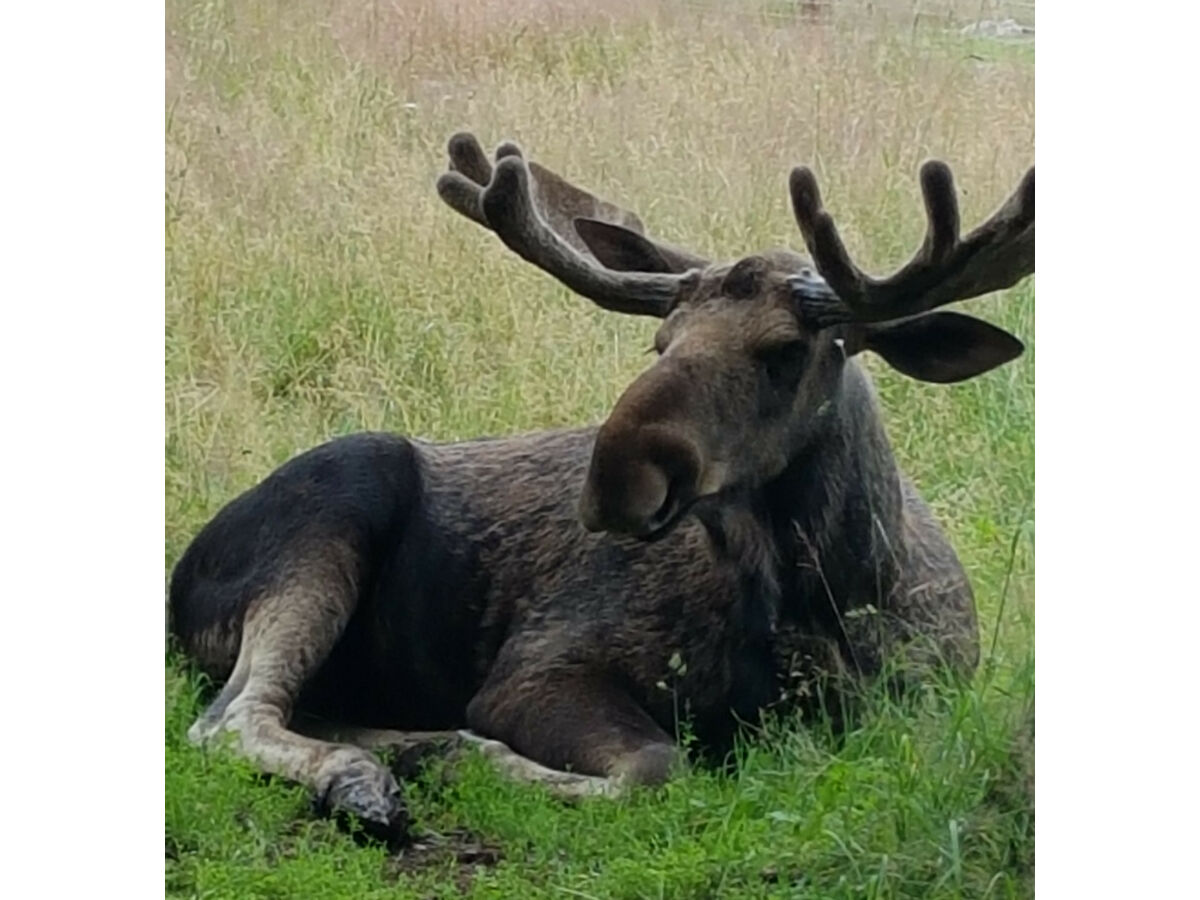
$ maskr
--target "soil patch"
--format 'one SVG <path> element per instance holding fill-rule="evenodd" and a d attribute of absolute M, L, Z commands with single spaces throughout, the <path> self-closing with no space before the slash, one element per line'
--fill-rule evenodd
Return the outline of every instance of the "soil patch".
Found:
<path fill-rule="evenodd" d="M 418 837 L 388 860 L 387 871 L 389 876 L 396 878 L 417 874 L 430 868 L 444 868 L 447 863 L 452 863 L 455 870 L 453 876 L 459 891 L 466 892 L 477 874 L 482 870 L 493 867 L 501 861 L 503 855 L 498 845 L 487 841 L 478 835 L 465 830 L 458 829 L 443 833 L 427 833 Z"/>

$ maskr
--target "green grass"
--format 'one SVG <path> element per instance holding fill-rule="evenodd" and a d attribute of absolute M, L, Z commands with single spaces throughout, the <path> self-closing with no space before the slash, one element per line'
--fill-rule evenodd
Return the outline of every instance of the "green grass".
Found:
<path fill-rule="evenodd" d="M 603 313 L 507 253 L 496 240 L 443 207 L 433 191 L 449 133 L 470 127 L 488 144 L 512 136 L 535 158 L 640 213 L 655 234 L 724 259 L 781 243 L 799 245 L 784 189 L 791 165 L 812 164 L 853 253 L 881 272 L 916 247 L 923 227 L 914 174 L 921 159 L 935 154 L 953 164 L 970 224 L 1005 197 L 1033 156 L 1033 49 L 960 40 L 930 20 L 840 11 L 825 26 L 759 12 L 766 6 L 600 1 L 567 13 L 539 0 L 466 5 L 269 3 L 168 3 L 167 68 L 167 566 L 219 507 L 293 454 L 332 436 L 370 427 L 446 440 L 599 421 L 645 362 L 653 323 Z M 406 787 L 420 826 L 440 834 L 470 833 L 500 855 L 495 866 L 432 851 L 420 866 L 398 861 L 310 816 L 305 792 L 261 777 L 232 757 L 189 747 L 183 733 L 198 710 L 199 686 L 176 659 L 167 659 L 166 878 L 173 897 L 576 896 L 581 897 L 1024 897 L 1032 894 L 1033 512 L 1033 282 L 973 305 L 979 313 L 1019 334 L 1030 349 L 1018 363 L 955 388 L 914 384 L 871 360 L 897 454 L 949 531 L 975 585 L 989 661 L 969 688 L 942 687 L 901 708 L 877 697 L 860 727 L 839 744 L 820 728 L 779 721 L 741 747 L 739 766 L 728 772 L 693 770 L 659 791 L 568 805 L 498 778 L 478 759 L 450 777 L 436 770 Z M 958 23 L 980 6 L 961 2 Z"/>

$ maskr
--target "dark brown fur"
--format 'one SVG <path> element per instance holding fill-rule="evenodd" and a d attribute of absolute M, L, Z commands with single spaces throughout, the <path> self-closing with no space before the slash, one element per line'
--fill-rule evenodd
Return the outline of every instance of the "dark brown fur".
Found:
<path fill-rule="evenodd" d="M 630 386 L 602 427 L 439 445 L 375 433 L 338 439 L 297 457 L 221 511 L 179 560 L 171 584 L 172 629 L 186 652 L 226 687 L 190 732 L 197 741 L 230 731 L 264 768 L 308 784 L 330 804 L 391 832 L 404 826 L 393 776 L 364 749 L 288 730 L 294 712 L 385 729 L 469 729 L 545 766 L 634 783 L 661 783 L 673 764 L 677 712 L 687 711 L 702 746 L 726 749 L 738 724 L 783 701 L 812 695 L 818 676 L 875 676 L 890 657 L 905 656 L 910 673 L 939 663 L 967 675 L 978 662 L 978 638 L 972 593 L 953 551 L 913 487 L 896 467 L 866 374 L 847 354 L 845 333 L 810 329 L 797 313 L 791 279 L 806 268 L 803 259 L 785 250 L 697 271 L 695 256 L 645 239 L 637 218 L 605 203 L 610 224 L 582 229 L 569 243 L 616 267 L 640 262 L 652 273 L 691 269 L 655 340 L 661 359 Z M 538 204 L 595 212 L 602 202 L 538 168 Z M 936 364 L 973 374 L 996 363 L 978 360 L 973 337 Z M 456 181 L 456 208 L 485 225 L 488 205 Z M 492 170 L 470 158 L 459 168 L 481 182 Z M 918 355 L 926 345 L 905 335 L 906 349 Z"/>

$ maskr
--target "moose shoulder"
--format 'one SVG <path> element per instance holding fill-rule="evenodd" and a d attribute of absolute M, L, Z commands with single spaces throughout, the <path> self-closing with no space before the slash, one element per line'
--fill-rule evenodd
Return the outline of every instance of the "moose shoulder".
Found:
<path fill-rule="evenodd" d="M 1033 172 L 990 221 L 960 242 L 953 185 L 937 163 L 921 173 L 931 230 L 919 255 L 890 280 L 871 280 L 850 263 L 809 172 L 792 173 L 792 202 L 813 262 L 780 250 L 720 265 L 647 237 L 638 217 L 582 190 L 502 144 L 493 164 L 469 134 L 450 141 L 451 169 L 437 185 L 449 206 L 495 233 L 515 252 L 606 309 L 660 317 L 656 362 L 627 388 L 602 426 L 448 445 L 370 433 L 333 440 L 290 461 L 222 510 L 197 536 L 175 568 L 170 590 L 171 629 L 186 653 L 225 687 L 188 733 L 199 742 L 228 731 L 262 768 L 309 785 L 328 808 L 349 812 L 387 835 L 404 831 L 404 813 L 393 774 L 368 750 L 370 729 L 470 729 L 512 771 L 575 787 L 662 781 L 673 763 L 674 712 L 686 706 L 701 744 L 726 747 L 737 725 L 780 701 L 785 679 L 799 672 L 815 681 L 876 675 L 892 659 L 910 673 L 938 663 L 968 674 L 978 662 L 978 638 L 972 592 L 952 549 L 891 453 L 868 378 L 852 357 L 871 349 L 907 375 L 941 383 L 971 378 L 1019 355 L 1017 339 L 977 319 L 933 307 L 1011 284 L 1033 269 Z M 357 726 L 334 734 L 300 733 L 299 713 Z"/>

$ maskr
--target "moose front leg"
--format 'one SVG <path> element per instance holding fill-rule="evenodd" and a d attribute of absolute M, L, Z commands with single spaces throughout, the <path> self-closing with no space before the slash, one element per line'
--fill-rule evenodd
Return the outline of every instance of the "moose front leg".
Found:
<path fill-rule="evenodd" d="M 608 779 L 612 788 L 587 793 L 612 793 L 630 784 L 655 785 L 665 782 L 680 755 L 673 741 L 623 689 L 601 674 L 573 669 L 556 669 L 548 671 L 518 670 L 501 679 L 489 680 L 468 705 L 467 718 L 471 730 L 507 745 L 517 753 L 549 769 Z"/>
<path fill-rule="evenodd" d="M 292 725 L 299 733 L 319 740 L 348 744 L 386 754 L 389 766 L 395 776 L 400 779 L 415 777 L 426 760 L 436 757 L 454 761 L 464 750 L 474 748 L 484 755 L 501 774 L 515 781 L 539 784 L 547 788 L 553 795 L 566 799 L 595 796 L 616 796 L 621 786 L 612 779 L 555 770 L 517 753 L 501 741 L 481 736 L 467 730 L 427 732 L 413 732 L 354 726 L 308 717 L 302 717 Z"/>
<path fill-rule="evenodd" d="M 559 770 L 548 767 L 518 753 L 501 741 L 481 736 L 465 730 L 459 733 L 463 741 L 476 747 L 501 774 L 514 781 L 543 785 L 552 795 L 565 799 L 575 799 L 585 797 L 616 797 L 622 792 L 623 784 L 619 779 Z"/>

